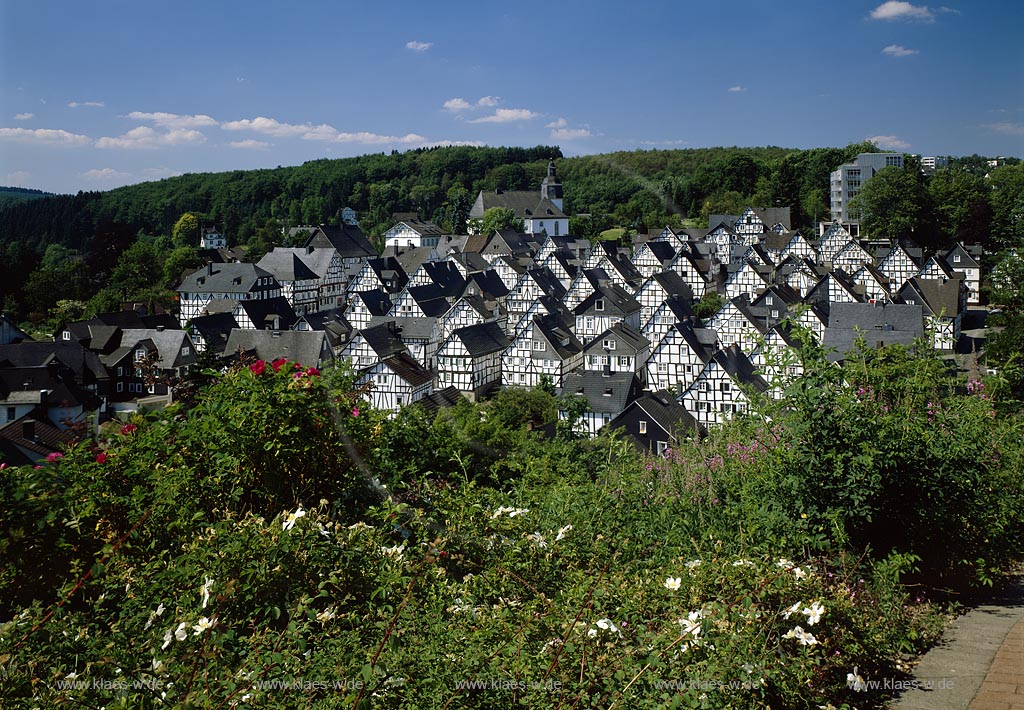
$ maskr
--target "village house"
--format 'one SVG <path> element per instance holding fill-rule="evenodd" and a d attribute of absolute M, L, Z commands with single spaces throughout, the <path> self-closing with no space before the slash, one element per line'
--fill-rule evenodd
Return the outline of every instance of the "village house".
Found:
<path fill-rule="evenodd" d="M 496 322 L 486 322 L 456 330 L 442 343 L 437 352 L 438 378 L 439 388 L 454 386 L 471 401 L 475 401 L 501 385 L 501 363 L 502 355 L 512 343 Z"/>
<path fill-rule="evenodd" d="M 581 366 L 583 362 L 583 345 L 559 315 L 545 313 L 532 316 L 529 323 L 517 332 L 512 343 L 501 356 L 502 386 L 537 387 L 545 376 L 549 377 L 556 388 L 562 387 L 565 375 Z"/>

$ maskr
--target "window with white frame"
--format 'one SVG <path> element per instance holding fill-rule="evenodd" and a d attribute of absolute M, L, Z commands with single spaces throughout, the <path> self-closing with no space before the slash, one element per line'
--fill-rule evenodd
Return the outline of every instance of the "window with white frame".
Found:
<path fill-rule="evenodd" d="M 605 311 L 605 303 L 603 298 L 598 298 L 595 302 L 595 311 Z"/>
<path fill-rule="evenodd" d="M 642 434 L 646 434 L 647 432 L 647 422 L 644 420 L 640 420 L 638 424 L 639 424 L 639 433 Z"/>

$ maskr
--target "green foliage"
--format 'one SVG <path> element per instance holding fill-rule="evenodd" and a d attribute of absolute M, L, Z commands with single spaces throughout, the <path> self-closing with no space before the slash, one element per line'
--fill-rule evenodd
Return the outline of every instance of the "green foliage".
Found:
<path fill-rule="evenodd" d="M 873 237 L 888 238 L 892 240 L 912 239 L 919 243 L 927 243 L 931 238 L 932 204 L 922 176 L 917 166 L 911 161 L 907 161 L 903 167 L 885 167 L 866 182 L 851 203 L 851 207 L 859 212 L 864 231 Z"/>
<path fill-rule="evenodd" d="M 716 313 L 724 306 L 726 302 L 725 298 L 721 296 L 714 291 L 709 289 L 699 301 L 695 309 L 695 315 L 700 318 L 705 320 L 711 317 Z"/>
<path fill-rule="evenodd" d="M 540 439 L 526 425 L 552 417 L 556 401 L 544 391 L 508 390 L 489 402 L 444 410 L 435 417 L 412 405 L 391 418 L 366 406 L 349 370 L 319 374 L 294 364 L 252 361 L 212 380 L 193 405 L 109 428 L 97 444 L 80 444 L 43 468 L 5 469 L 0 477 L 0 702 L 5 707 L 52 707 L 71 702 L 104 707 L 387 707 L 755 707 L 882 706 L 885 694 L 848 687 L 851 672 L 870 680 L 905 677 L 905 657 L 934 640 L 943 620 L 936 605 L 908 596 L 906 583 L 928 572 L 945 584 L 953 573 L 991 579 L 1008 553 L 1019 550 L 1022 446 L 1013 422 L 992 415 L 993 398 L 979 382 L 960 388 L 938 364 L 901 350 L 870 353 L 842 372 L 807 348 L 803 371 L 781 404 L 757 403 L 771 419 L 742 418 L 656 458 L 644 458 L 616 439 Z"/>
<path fill-rule="evenodd" d="M 196 215 L 190 212 L 186 212 L 176 221 L 171 232 L 175 247 L 198 247 L 200 238 L 200 222 Z"/>
<path fill-rule="evenodd" d="M 494 207 L 486 210 L 476 226 L 476 232 L 482 234 L 490 235 L 497 231 L 511 229 L 517 232 L 521 232 L 525 231 L 524 221 L 516 217 L 515 211 L 509 208 Z"/>

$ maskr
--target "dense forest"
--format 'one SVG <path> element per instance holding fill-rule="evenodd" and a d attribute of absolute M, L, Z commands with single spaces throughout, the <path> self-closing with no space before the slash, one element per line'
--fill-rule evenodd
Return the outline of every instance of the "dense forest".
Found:
<path fill-rule="evenodd" d="M 342 207 L 353 207 L 370 237 L 379 237 L 398 212 L 415 213 L 453 232 L 461 230 L 477 191 L 537 189 L 550 159 L 555 158 L 574 235 L 595 239 L 612 226 L 638 230 L 662 225 L 704 224 L 709 214 L 737 214 L 746 206 L 790 206 L 793 226 L 809 234 L 817 221 L 828 218 L 830 172 L 862 151 L 878 150 L 871 143 L 796 151 L 778 147 L 632 151 L 564 159 L 558 147 L 510 148 L 445 147 L 310 162 L 294 167 L 209 174 L 192 174 L 100 192 L 48 196 L 17 192 L 35 199 L 0 204 L 0 298 L 4 311 L 39 324 L 63 301 L 86 303 L 85 311 L 116 307 L 121 300 L 165 298 L 180 270 L 195 262 L 188 233 L 174 234 L 178 221 L 186 212 L 224 231 L 232 244 L 246 244 L 253 260 L 282 242 L 282 228 L 298 224 L 337 223 Z M 1016 164 L 991 169 L 980 155 L 951 160 L 951 166 L 926 176 L 915 160 L 878 183 L 871 200 L 877 207 L 876 231 L 890 237 L 912 236 L 925 246 L 940 246 L 954 239 L 1003 247 L 1020 243 L 1024 234 L 1024 168 Z"/>

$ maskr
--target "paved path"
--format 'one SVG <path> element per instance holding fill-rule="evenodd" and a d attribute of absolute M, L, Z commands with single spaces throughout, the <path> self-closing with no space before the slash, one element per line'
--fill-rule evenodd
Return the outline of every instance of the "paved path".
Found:
<path fill-rule="evenodd" d="M 944 634 L 937 646 L 923 656 L 914 673 L 915 686 L 889 705 L 894 710 L 1024 710 L 1024 578 L 983 604 L 975 607 L 956 620 Z"/>

